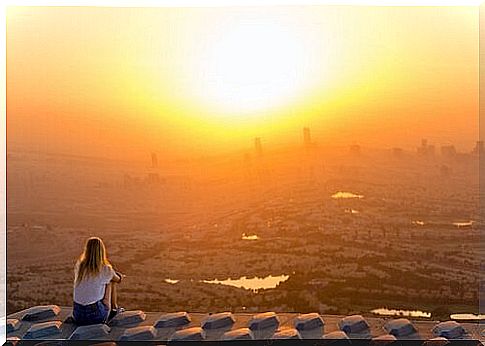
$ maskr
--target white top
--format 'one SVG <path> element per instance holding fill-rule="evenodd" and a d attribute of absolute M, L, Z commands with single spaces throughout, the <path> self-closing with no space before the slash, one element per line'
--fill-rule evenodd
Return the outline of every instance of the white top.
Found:
<path fill-rule="evenodd" d="M 106 285 L 109 284 L 115 274 L 115 272 L 111 266 L 104 265 L 101 270 L 99 274 L 95 276 L 90 276 L 84 277 L 82 281 L 77 285 L 74 286 L 73 300 L 77 303 L 83 305 L 88 305 L 94 303 L 103 299 L 104 297 Z M 75 268 L 75 273 L 77 273 L 78 267 L 78 262 Z"/>

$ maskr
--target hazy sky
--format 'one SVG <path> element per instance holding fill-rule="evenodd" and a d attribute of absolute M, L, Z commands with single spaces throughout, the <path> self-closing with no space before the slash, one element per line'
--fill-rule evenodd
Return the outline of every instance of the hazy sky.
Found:
<path fill-rule="evenodd" d="M 146 155 L 150 151 L 187 155 L 197 155 L 250 147 L 254 136 L 261 136 L 268 147 L 300 143 L 302 126 L 310 126 L 314 140 L 323 145 L 360 143 L 369 146 L 415 146 L 423 136 L 438 145 L 453 143 L 463 150 L 471 149 L 478 134 L 478 7 L 405 7 L 291 6 L 293 7 L 167 8 L 23 7 L 9 8 L 7 15 L 7 132 L 9 147 L 55 152 L 117 157 Z"/>

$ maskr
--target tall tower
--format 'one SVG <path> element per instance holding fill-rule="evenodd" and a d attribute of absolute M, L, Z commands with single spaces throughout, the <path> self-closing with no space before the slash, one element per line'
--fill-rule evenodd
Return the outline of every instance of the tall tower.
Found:
<path fill-rule="evenodd" d="M 484 142 L 480 140 L 476 142 L 476 146 L 474 148 L 472 152 L 472 154 L 477 155 L 479 155 L 483 153 L 484 151 Z"/>
<path fill-rule="evenodd" d="M 307 148 L 311 146 L 311 142 L 310 129 L 308 127 L 304 127 L 303 130 L 303 136 L 304 146 Z"/>
<path fill-rule="evenodd" d="M 158 161 L 157 154 L 153 152 L 151 154 L 152 168 L 158 168 Z"/>
<path fill-rule="evenodd" d="M 262 148 L 261 139 L 260 137 L 256 137 L 254 140 L 254 145 L 257 156 L 262 156 L 263 153 Z"/>

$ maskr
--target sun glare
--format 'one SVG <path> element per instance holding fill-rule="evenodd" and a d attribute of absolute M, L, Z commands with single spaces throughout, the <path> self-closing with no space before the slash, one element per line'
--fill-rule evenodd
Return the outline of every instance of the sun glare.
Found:
<path fill-rule="evenodd" d="M 289 28 L 273 23 L 251 23 L 240 23 L 227 32 L 223 34 L 221 38 L 206 50 L 207 55 L 199 66 L 200 78 L 198 82 L 198 94 L 207 102 L 227 116 L 257 116 L 262 112 L 270 110 L 271 108 L 284 106 L 303 91 L 308 81 L 309 71 L 304 44 Z"/>

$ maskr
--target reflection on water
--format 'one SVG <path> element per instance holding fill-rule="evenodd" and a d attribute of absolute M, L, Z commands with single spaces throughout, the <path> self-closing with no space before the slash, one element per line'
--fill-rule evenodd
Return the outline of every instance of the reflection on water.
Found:
<path fill-rule="evenodd" d="M 164 282 L 171 284 L 175 284 L 179 282 L 179 280 L 177 280 L 168 278 L 163 280 L 166 281 Z"/>
<path fill-rule="evenodd" d="M 254 234 L 250 235 L 246 235 L 244 232 L 241 239 L 244 240 L 258 240 L 259 238 L 258 236 Z"/>
<path fill-rule="evenodd" d="M 284 275 L 274 276 L 270 275 L 263 278 L 256 277 L 252 278 L 242 277 L 238 279 L 228 279 L 220 281 L 216 279 L 214 280 L 202 280 L 201 282 L 213 284 L 221 284 L 250 290 L 254 290 L 274 288 L 280 283 L 289 279 L 289 275 Z"/>
<path fill-rule="evenodd" d="M 360 199 L 365 197 L 362 195 L 360 195 L 349 192 L 343 192 L 339 191 L 331 196 L 332 198 L 337 199 L 341 199 L 356 198 Z"/>
<path fill-rule="evenodd" d="M 411 222 L 413 223 L 411 224 L 419 226 L 424 226 L 425 224 L 425 222 L 420 220 L 416 220 Z"/>
<path fill-rule="evenodd" d="M 345 213 L 354 214 L 358 214 L 361 212 L 359 211 L 351 208 L 347 208 L 346 210 L 345 208 Z"/>
<path fill-rule="evenodd" d="M 450 319 L 455 320 L 485 320 L 485 315 L 478 315 L 466 313 L 461 313 L 463 314 L 454 314 L 450 315 Z"/>
<path fill-rule="evenodd" d="M 373 313 L 378 315 L 389 316 L 396 316 L 417 317 L 424 317 L 429 318 L 431 317 L 431 313 L 418 310 L 400 310 L 383 308 L 379 308 L 371 311 Z"/>
<path fill-rule="evenodd" d="M 469 227 L 473 225 L 474 221 L 470 221 L 466 222 L 454 222 L 453 225 L 459 228 L 462 227 Z"/>

